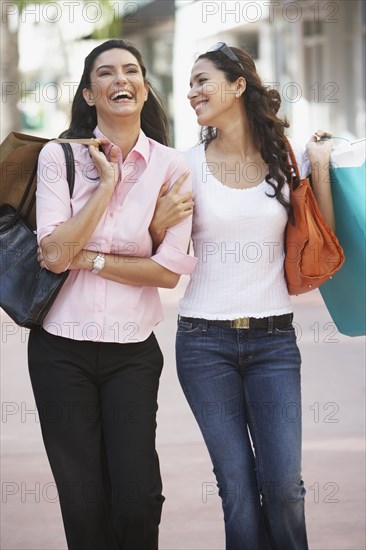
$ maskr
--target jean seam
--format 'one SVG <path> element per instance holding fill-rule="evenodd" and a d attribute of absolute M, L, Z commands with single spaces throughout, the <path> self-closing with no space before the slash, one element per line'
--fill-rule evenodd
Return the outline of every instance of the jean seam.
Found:
<path fill-rule="evenodd" d="M 263 473 L 264 469 L 262 457 L 262 452 L 260 446 L 258 433 L 255 421 L 254 416 L 250 402 L 248 393 L 244 383 L 243 385 L 244 393 L 248 409 L 248 412 L 252 423 L 255 440 L 255 450 L 256 456 L 258 460 L 259 469 L 259 473 L 261 481 L 263 494 L 267 501 L 268 500 L 268 496 L 267 492 Z"/>

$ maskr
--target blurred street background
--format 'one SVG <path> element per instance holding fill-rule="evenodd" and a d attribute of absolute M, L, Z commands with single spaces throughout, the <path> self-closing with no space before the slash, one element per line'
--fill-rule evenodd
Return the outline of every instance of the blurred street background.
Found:
<path fill-rule="evenodd" d="M 293 299 L 297 337 L 302 356 L 303 478 L 307 489 L 306 511 L 310 550 L 365 550 L 365 544 L 365 337 L 351 338 L 340 334 L 331 319 L 317 290 Z M 29 380 L 26 357 L 27 330 L 16 327 L 4 313 L 1 320 L 3 329 L 1 349 L 2 415 L 2 459 L 1 550 L 66 550 L 57 494 L 42 442 L 39 421 Z M 163 509 L 160 543 L 161 550 L 225 550 L 221 505 L 209 457 L 194 419 L 180 388 L 175 369 L 174 345 L 176 320 L 176 303 L 183 293 L 188 278 L 184 278 L 175 290 L 161 290 L 166 320 L 155 329 L 165 360 L 159 394 L 158 435 L 157 442 L 166 500 Z"/>
<path fill-rule="evenodd" d="M 366 2 L 362 0 L 259 0 L 255 1 L 151 0 L 101 0 L 9 1 L 1 0 L 1 141 L 11 130 L 54 138 L 67 127 L 72 99 L 82 71 L 84 58 L 94 46 L 111 37 L 121 37 L 134 43 L 143 54 L 149 78 L 162 93 L 169 115 L 172 145 L 182 150 L 197 143 L 198 131 L 194 115 L 186 98 L 191 67 L 197 55 L 220 40 L 247 49 L 253 57 L 263 81 L 280 92 L 282 99 L 280 115 L 285 115 L 290 123 L 289 134 L 303 145 L 318 127 L 350 140 L 365 137 Z M 307 488 L 306 509 L 311 550 L 365 550 L 365 337 L 346 337 L 338 332 L 318 291 L 293 299 L 298 340 L 303 359 L 303 477 Z M 16 326 L 1 312 L 0 360 L 1 366 L 1 550 L 66 550 L 57 494 L 44 450 L 28 375 L 26 356 L 27 331 Z M 161 527 L 161 550 L 224 550 L 224 537 L 221 507 L 209 459 L 200 434 L 177 381 L 175 370 L 174 347 L 177 302 L 183 294 L 187 279 L 183 278 L 176 290 L 161 290 L 166 320 L 155 330 L 165 357 L 160 393 L 158 425 L 158 446 L 166 499 Z"/>
<path fill-rule="evenodd" d="M 264 83 L 280 92 L 282 99 L 280 114 L 285 115 L 291 123 L 291 135 L 304 143 L 317 128 L 328 128 L 334 135 L 352 138 L 363 138 L 365 131 L 365 66 L 366 4 L 364 0 L 258 0 L 254 1 L 188 0 L 111 0 L 5 1 L 1 1 L 1 79 L 2 83 L 1 126 L 2 140 L 11 130 L 22 130 L 53 138 L 67 127 L 71 102 L 82 72 L 84 58 L 95 45 L 110 37 L 120 37 L 132 41 L 143 54 L 149 77 L 163 94 L 169 114 L 172 145 L 180 148 L 191 147 L 197 140 L 197 124 L 187 100 L 190 71 L 195 58 L 219 40 L 226 41 L 229 45 L 245 47 L 253 58 Z"/>

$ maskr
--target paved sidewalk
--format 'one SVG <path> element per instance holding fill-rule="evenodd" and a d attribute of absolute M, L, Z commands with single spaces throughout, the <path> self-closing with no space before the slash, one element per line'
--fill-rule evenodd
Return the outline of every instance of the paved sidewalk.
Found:
<path fill-rule="evenodd" d="M 306 508 L 310 550 L 365 550 L 365 456 L 364 447 L 365 423 L 365 338 L 351 338 L 338 334 L 318 292 L 294 298 L 295 318 L 303 361 L 302 381 L 303 389 L 303 476 L 307 487 Z M 27 332 L 13 325 L 3 313 L 1 319 L 1 346 L 2 454 L 1 550 L 66 550 L 60 513 L 52 477 L 44 451 L 26 364 L 26 348 Z M 175 305 L 187 281 L 182 281 L 176 290 L 161 290 L 166 320 L 155 330 L 166 360 L 161 381 L 158 420 L 158 447 L 166 497 L 161 527 L 160 550 L 223 550 L 225 546 L 221 508 L 209 458 L 198 429 L 177 381 L 174 362 Z"/>

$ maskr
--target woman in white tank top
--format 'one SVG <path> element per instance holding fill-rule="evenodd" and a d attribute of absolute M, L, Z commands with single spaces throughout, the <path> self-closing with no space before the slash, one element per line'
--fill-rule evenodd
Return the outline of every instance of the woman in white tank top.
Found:
<path fill-rule="evenodd" d="M 193 67 L 188 98 L 202 128 L 200 144 L 187 152 L 193 181 L 194 207 L 192 239 L 198 262 L 179 308 L 176 354 L 179 380 L 201 430 L 213 463 L 223 507 L 227 550 L 304 550 L 308 549 L 304 512 L 305 487 L 301 477 L 301 430 L 300 355 L 292 322 L 292 309 L 284 276 L 284 233 L 290 212 L 288 182 L 291 175 L 284 131 L 288 124 L 276 116 L 281 100 L 276 92 L 267 90 L 261 82 L 252 59 L 245 51 L 220 43 L 197 59 Z M 320 209 L 330 225 L 334 226 L 328 169 L 330 143 L 319 138 L 327 133 L 319 132 L 308 141 L 307 152 L 294 149 L 303 177 L 311 171 L 314 190 Z M 173 211 L 177 218 L 190 213 L 191 198 L 184 194 L 178 206 L 167 215 L 167 202 L 158 206 L 152 229 L 154 240 L 159 240 L 166 225 L 172 224 Z M 176 188 L 169 192 L 177 199 Z"/>

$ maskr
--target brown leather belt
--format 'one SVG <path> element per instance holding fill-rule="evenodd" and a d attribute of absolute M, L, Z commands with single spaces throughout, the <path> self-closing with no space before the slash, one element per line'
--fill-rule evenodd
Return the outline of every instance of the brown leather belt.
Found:
<path fill-rule="evenodd" d="M 292 323 L 293 319 L 293 313 L 261 318 L 247 317 L 243 317 L 232 320 L 212 320 L 197 318 L 180 316 L 179 319 L 183 321 L 192 323 L 195 322 L 204 322 L 210 325 L 221 326 L 226 328 L 245 329 L 255 329 L 284 328 Z"/>

